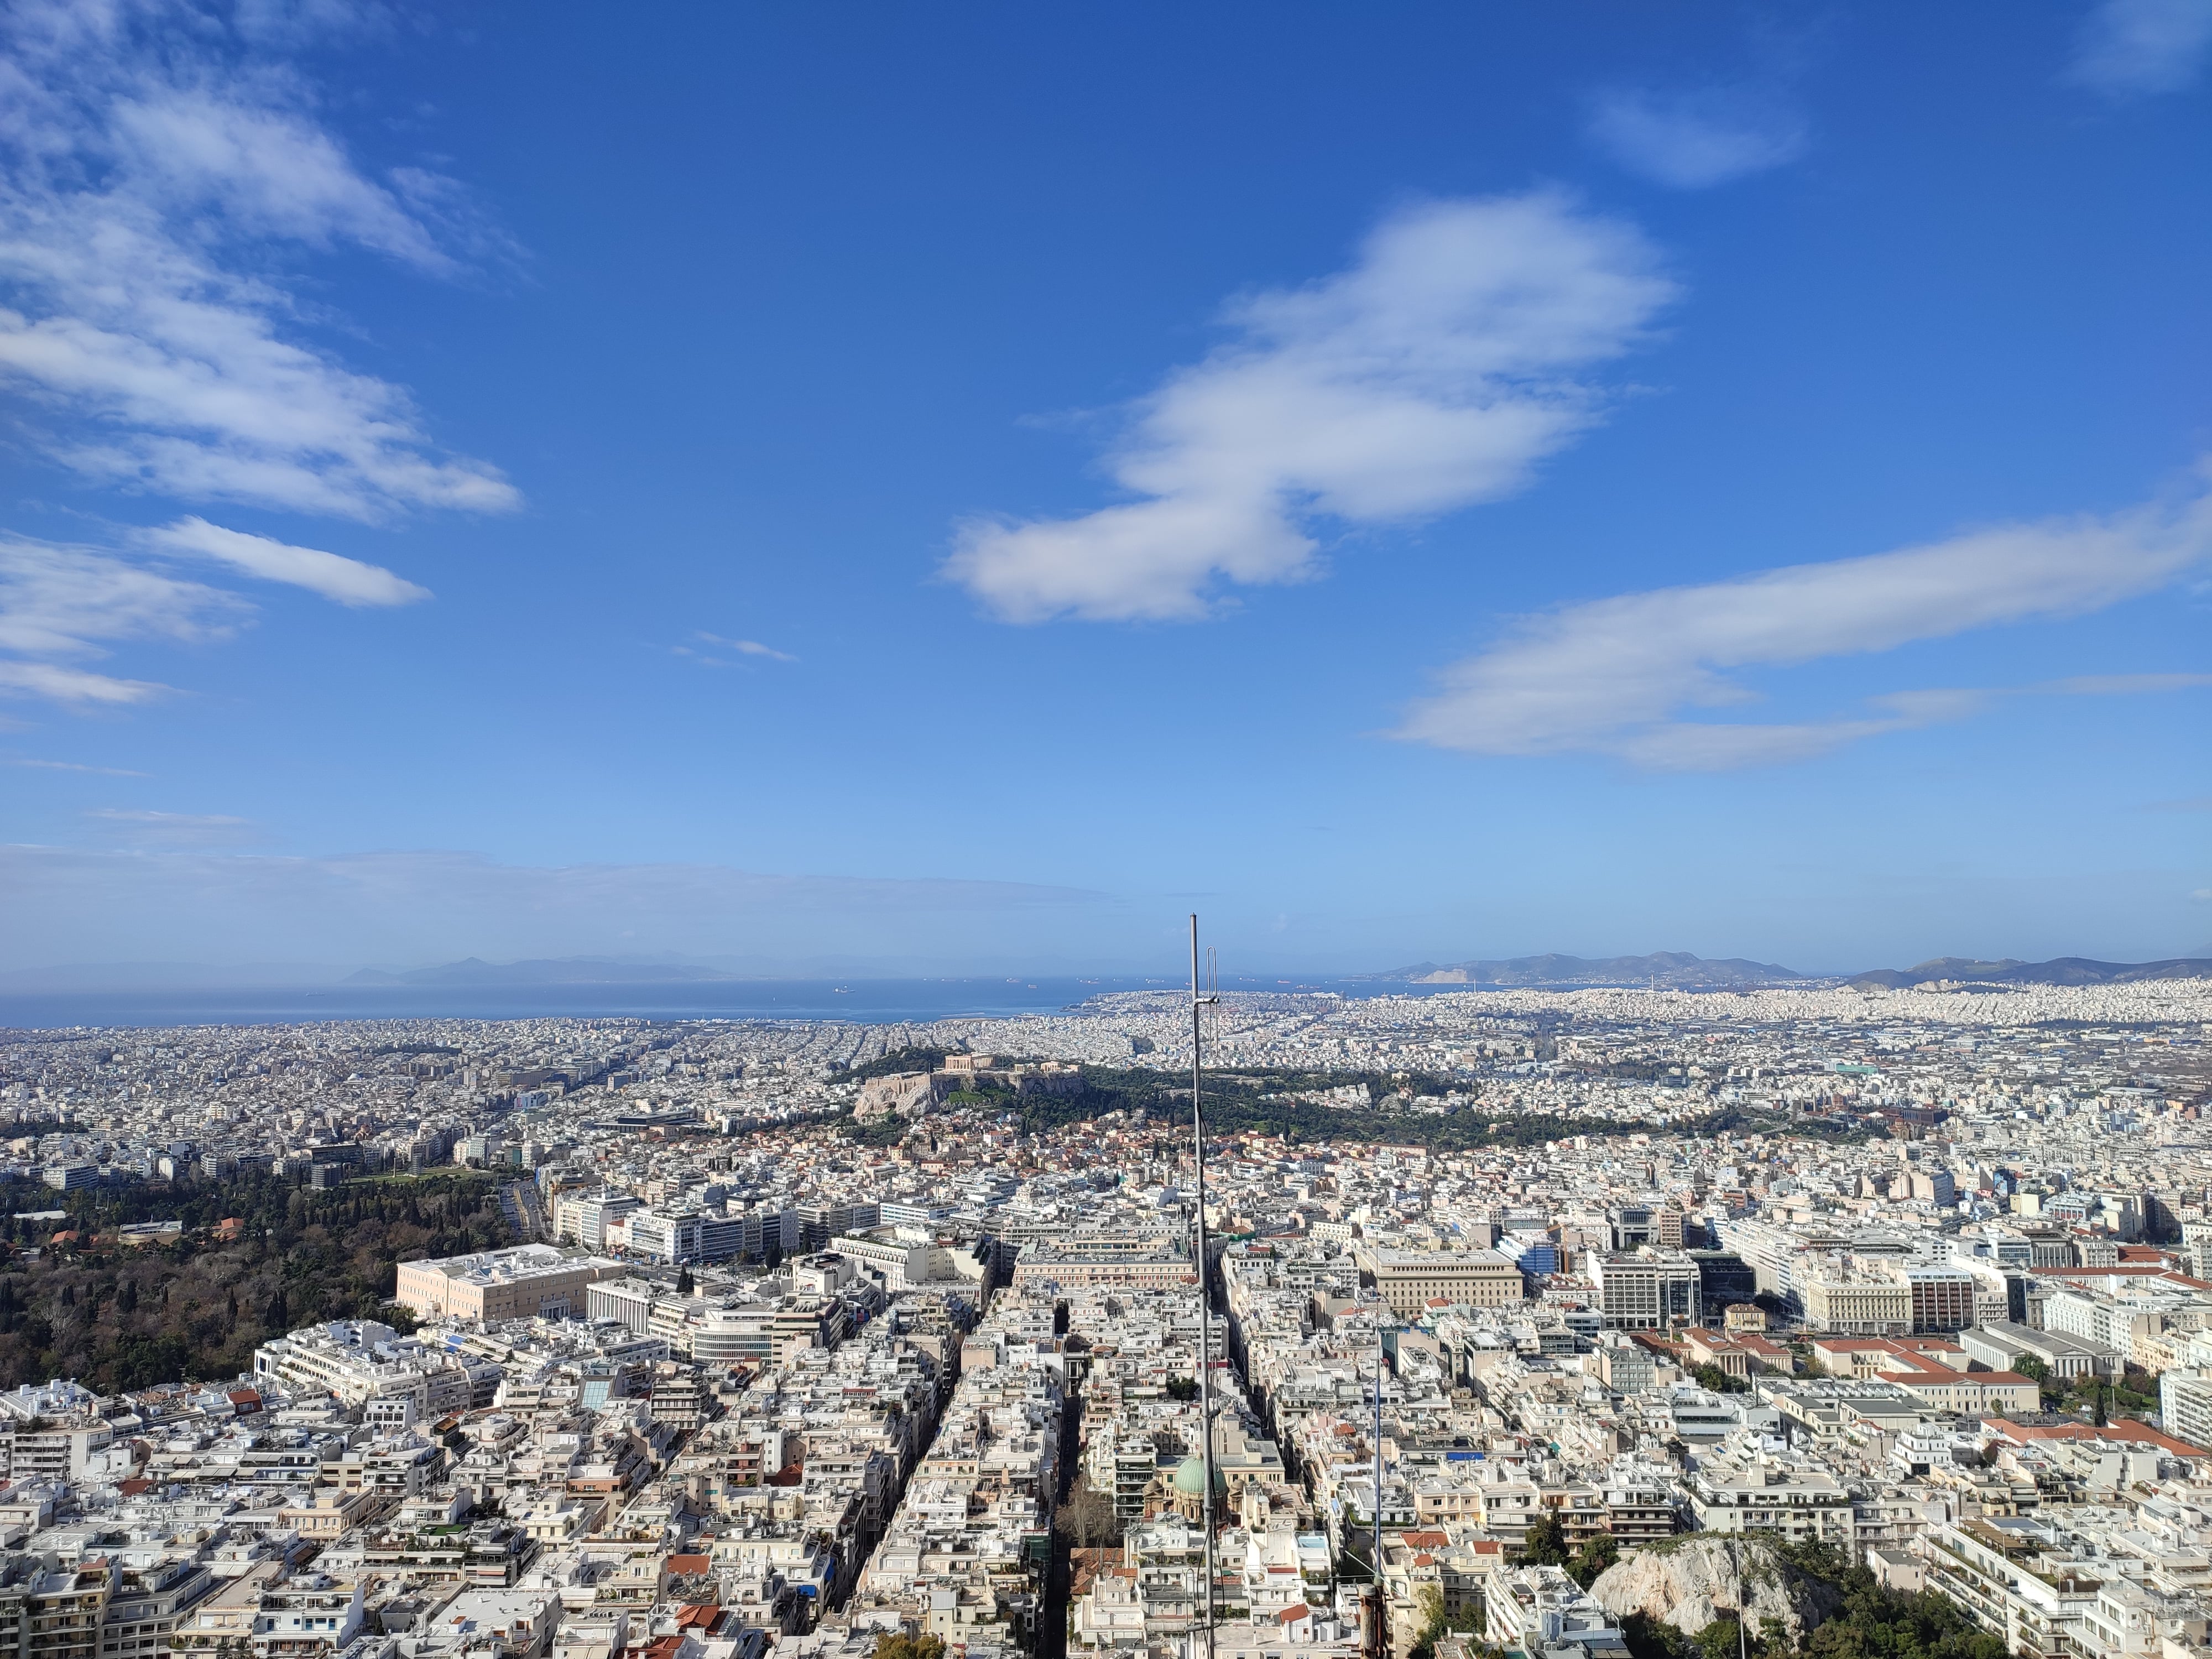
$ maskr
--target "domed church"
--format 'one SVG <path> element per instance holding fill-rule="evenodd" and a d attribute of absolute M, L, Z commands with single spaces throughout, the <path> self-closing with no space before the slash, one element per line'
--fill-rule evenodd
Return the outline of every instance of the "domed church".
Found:
<path fill-rule="evenodd" d="M 1170 1479 L 1164 1482 L 1156 1474 L 1146 1496 L 1146 1514 L 1149 1516 L 1171 1510 L 1190 1523 L 1201 1524 L 1204 1519 L 1205 1465 L 1201 1457 L 1194 1454 L 1183 1459 L 1174 1469 Z M 1227 1500 L 1227 1480 L 1218 1464 L 1213 1470 L 1214 1494 L 1213 1516 L 1217 1527 L 1234 1518 Z"/>

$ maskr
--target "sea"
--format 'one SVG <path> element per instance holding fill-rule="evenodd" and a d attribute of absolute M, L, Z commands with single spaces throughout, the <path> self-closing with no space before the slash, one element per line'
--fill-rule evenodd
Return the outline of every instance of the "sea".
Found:
<path fill-rule="evenodd" d="M 965 1016 L 998 1017 L 1060 1011 L 1099 995 L 1118 992 L 1181 993 L 1187 984 L 1169 979 L 1018 977 L 878 980 L 726 980 L 638 982 L 301 987 L 36 992 L 0 990 L 0 1029 L 35 1030 L 252 1025 L 331 1021 L 624 1018 L 657 1021 L 745 1020 L 835 1020 L 868 1024 L 921 1023 Z M 1416 986 L 1360 980 L 1232 979 L 1224 975 L 1219 988 L 1234 992 L 1328 993 L 1346 996 L 1407 995 L 1468 988 Z"/>

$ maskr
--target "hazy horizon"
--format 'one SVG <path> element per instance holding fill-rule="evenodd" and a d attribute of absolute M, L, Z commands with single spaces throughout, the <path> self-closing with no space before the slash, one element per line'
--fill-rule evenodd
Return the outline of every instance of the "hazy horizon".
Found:
<path fill-rule="evenodd" d="M 484 970 L 466 980 L 421 978 L 410 982 L 417 988 L 457 988 L 472 983 L 514 991 L 537 984 L 563 987 L 713 983 L 991 983 L 1001 979 L 1047 979 L 1066 983 L 1181 984 L 1173 963 L 1077 963 L 1043 958 L 953 964 L 861 958 L 751 962 L 727 957 L 609 953 L 490 961 L 477 956 L 437 962 L 337 964 L 289 961 L 255 963 L 161 962 L 57 963 L 0 971 L 0 988 L 18 993 L 43 987 L 62 991 L 187 989 L 257 990 L 287 987 L 395 988 L 411 983 L 401 976 L 471 967 Z M 1243 990 L 1299 983 L 1407 983 L 1388 976 L 1426 964 L 1446 969 L 1468 963 L 1504 963 L 1559 957 L 1593 965 L 1690 952 L 1522 952 L 1314 967 L 1257 963 L 1221 969 L 1222 982 Z M 1950 951 L 1913 961 L 1811 966 L 1786 963 L 1760 963 L 1809 980 L 1839 979 L 1881 969 L 1911 969 L 1932 962 L 2029 963 L 2029 959 Z M 593 966 L 672 970 L 665 976 L 643 972 L 606 979 L 533 974 L 497 978 L 501 969 Z M 2146 961 L 2212 961 L 2212 944 Z M 2050 960 L 2088 960 L 2124 967 L 2141 964 L 2063 951 Z M 1734 954 L 1698 957 L 1705 963 L 1754 962 L 1758 959 Z"/>

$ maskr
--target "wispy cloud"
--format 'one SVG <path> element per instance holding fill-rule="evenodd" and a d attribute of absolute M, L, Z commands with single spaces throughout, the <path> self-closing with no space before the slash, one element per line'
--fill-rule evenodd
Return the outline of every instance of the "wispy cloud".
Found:
<path fill-rule="evenodd" d="M 1708 88 L 1675 91 L 1618 88 L 1600 91 L 1589 100 L 1585 129 L 1589 140 L 1621 167 L 1676 189 L 1705 189 L 1782 166 L 1799 158 L 1807 146 L 1807 125 L 1802 114 L 1779 95 L 1748 88 Z"/>
<path fill-rule="evenodd" d="M 228 501 L 359 520 L 387 520 L 424 507 L 506 511 L 520 498 L 493 466 L 444 453 L 427 436 L 404 388 L 353 370 L 307 337 L 287 258 L 340 246 L 364 249 L 431 277 L 453 276 L 492 244 L 457 184 L 418 168 L 372 173 L 319 115 L 317 90 L 273 51 L 379 26 L 378 9 L 340 0 L 254 0 L 226 10 L 182 0 L 147 0 L 130 7 L 24 5 L 0 9 L 0 387 L 13 392 L 30 444 L 89 481 L 189 501 Z M 127 641 L 210 641 L 235 630 L 252 612 L 245 600 L 175 568 L 178 559 L 302 587 L 349 606 L 393 606 L 428 599 L 428 591 L 379 565 L 223 526 L 195 514 L 90 548 L 0 535 L 0 691 L 83 707 L 142 702 L 167 688 L 88 666 Z"/>
<path fill-rule="evenodd" d="M 1502 643 L 1446 671 L 1440 691 L 1411 708 L 1397 736 L 1469 752 L 1513 757 L 1580 751 L 1613 756 L 1655 770 L 1715 770 L 1805 758 L 1870 736 L 1966 717 L 2002 693 L 1981 689 L 1897 691 L 1873 700 L 1863 714 L 1788 724 L 1684 720 L 1687 711 L 1746 705 L 1758 700 L 1741 672 L 1885 650 L 1988 626 L 2084 614 L 2164 586 L 2212 556 L 2212 495 L 2203 494 L 2114 515 L 2000 527 L 1883 555 L 1771 570 L 1723 582 L 1618 596 L 1529 619 Z M 2174 690 L 2209 683 L 2203 674 L 2090 676 L 2031 688 L 2052 694 L 2105 694 Z"/>
<path fill-rule="evenodd" d="M 2179 91 L 2196 80 L 2212 49 L 2212 0 L 2100 0 L 2083 23 L 2068 72 L 2069 78 L 2111 98 L 2124 99 Z"/>
<path fill-rule="evenodd" d="M 160 550 L 210 558 L 262 579 L 305 588 L 350 606 L 391 606 L 411 604 L 431 597 L 428 591 L 382 568 L 325 551 L 290 545 L 270 538 L 227 529 L 193 515 L 143 533 L 144 544 Z"/>
<path fill-rule="evenodd" d="M 698 630 L 693 636 L 696 640 L 708 645 L 735 652 L 743 656 L 791 663 L 799 660 L 795 656 L 750 639 L 728 638 Z"/>
<path fill-rule="evenodd" d="M 2212 686 L 2212 674 L 2187 672 L 2075 676 L 2045 683 L 2031 689 L 2057 695 L 2111 696 L 2137 695 Z"/>
<path fill-rule="evenodd" d="M 50 455 L 84 476 L 188 500 L 228 500 L 372 520 L 422 506 L 498 512 L 517 505 L 517 492 L 488 464 L 438 453 L 401 387 L 351 370 L 297 336 L 298 306 L 270 257 L 283 246 L 367 247 L 423 272 L 448 274 L 458 263 L 401 191 L 364 173 L 314 113 L 313 91 L 283 64 L 257 57 L 213 14 L 185 3 L 137 8 L 15 8 L 0 18 L 13 118 L 0 120 L 0 373 L 43 412 L 40 437 Z"/>
<path fill-rule="evenodd" d="M 350 606 L 390 606 L 428 598 L 428 592 L 377 566 L 218 526 L 194 516 L 161 528 L 129 533 L 130 550 L 45 542 L 0 533 L 0 691 L 78 705 L 140 703 L 170 689 L 155 682 L 113 678 L 78 665 L 108 655 L 112 645 L 136 640 L 203 645 L 228 639 L 252 620 L 256 609 L 241 596 L 178 574 L 161 556 L 212 561 L 248 574 L 306 588 Z"/>
<path fill-rule="evenodd" d="M 8 757 L 0 763 L 21 768 L 114 777 L 146 778 L 151 775 L 143 771 L 33 757 Z"/>
<path fill-rule="evenodd" d="M 77 665 L 104 657 L 113 642 L 145 640 L 198 644 L 227 638 L 251 615 L 251 606 L 236 596 L 100 549 L 0 536 L 0 690 L 79 705 L 120 705 L 143 702 L 168 690 L 155 682 L 109 677 Z"/>
<path fill-rule="evenodd" d="M 188 814 L 143 809 L 95 808 L 84 814 L 111 834 L 136 846 L 169 848 L 225 845 L 250 838 L 255 828 L 248 819 L 228 815 Z"/>
<path fill-rule="evenodd" d="M 316 857 L 261 855 L 157 844 L 158 830 L 118 817 L 109 827 L 132 844 L 112 850 L 0 845 L 0 890 L 10 894 L 9 927 L 0 930 L 0 969 L 72 961 L 271 959 L 439 961 L 474 954 L 494 959 L 651 949 L 726 956 L 738 940 L 746 954 L 790 960 L 847 954 L 944 961 L 1001 949 L 1009 930 L 1058 933 L 1076 915 L 1104 913 L 1107 896 L 1081 889 L 1009 882 L 765 873 L 701 864 L 522 866 L 461 852 L 408 851 Z"/>
<path fill-rule="evenodd" d="M 358 172 L 334 137 L 296 110 L 242 100 L 230 89 L 167 86 L 141 96 L 118 98 L 110 108 L 113 148 L 126 158 L 136 178 L 170 210 L 217 211 L 241 234 L 291 239 L 322 247 L 349 240 L 431 271 L 448 273 L 454 263 L 389 190 Z"/>
<path fill-rule="evenodd" d="M 1114 481 L 1138 499 L 1072 519 L 965 523 L 944 570 L 1009 622 L 1054 618 L 1190 620 L 1207 615 L 1218 584 L 1294 582 L 1317 573 L 1315 519 L 1366 526 L 1413 520 L 1513 493 L 1528 482 L 1534 466 L 1600 419 L 1604 398 L 1584 373 L 1632 348 L 1675 291 L 1651 246 L 1632 227 L 1588 213 L 1556 193 L 1424 204 L 1389 216 L 1371 234 L 1351 270 L 1299 289 L 1266 290 L 1233 302 L 1225 314 L 1237 337 L 1136 403 L 1109 463 Z"/>
<path fill-rule="evenodd" d="M 130 705 L 147 702 L 174 690 L 161 683 L 116 678 L 56 664 L 0 661 L 0 694 L 31 696 L 58 703 L 82 707 Z M 11 721 L 6 729 L 15 729 Z"/>

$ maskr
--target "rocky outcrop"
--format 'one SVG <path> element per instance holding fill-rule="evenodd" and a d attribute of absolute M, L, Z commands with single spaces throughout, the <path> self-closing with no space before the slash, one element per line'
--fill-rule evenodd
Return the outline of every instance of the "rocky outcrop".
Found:
<path fill-rule="evenodd" d="M 1741 1614 L 1755 1633 L 1771 1619 L 1786 1631 L 1791 1646 L 1834 1613 L 1842 1602 L 1838 1589 L 1795 1568 L 1764 1540 L 1694 1534 L 1626 1558 L 1597 1577 L 1590 1592 L 1608 1611 L 1620 1618 L 1638 1611 L 1692 1636 L 1723 1614 Z"/>

